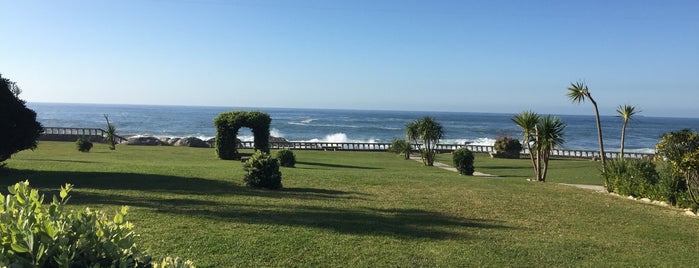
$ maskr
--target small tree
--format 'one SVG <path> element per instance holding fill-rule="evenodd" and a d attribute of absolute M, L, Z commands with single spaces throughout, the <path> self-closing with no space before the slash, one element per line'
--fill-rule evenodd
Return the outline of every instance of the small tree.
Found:
<path fill-rule="evenodd" d="M 414 145 L 418 146 L 417 145 L 417 142 L 419 138 L 418 129 L 419 120 L 414 120 L 405 125 L 406 126 L 405 135 L 410 147 Z M 415 149 L 419 150 L 419 146 Z M 424 157 L 423 160 L 424 162 Z"/>
<path fill-rule="evenodd" d="M 463 147 L 458 149 L 453 152 L 453 163 L 459 172 L 459 173 L 463 175 L 467 175 L 471 176 L 474 172 L 474 154 L 467 148 Z"/>
<path fill-rule="evenodd" d="M 389 148 L 389 152 L 392 152 L 398 154 L 403 154 L 406 160 L 410 159 L 411 146 L 409 142 L 405 140 L 401 139 L 394 139 L 391 146 Z"/>
<path fill-rule="evenodd" d="M 441 138 L 443 137 L 444 131 L 442 125 L 433 118 L 428 116 L 427 116 L 422 119 L 417 121 L 417 130 L 418 136 L 423 142 L 424 148 L 422 149 L 423 163 L 427 166 L 433 166 L 434 160 L 436 153 L 436 146 Z"/>
<path fill-rule="evenodd" d="M 502 137 L 495 140 L 494 147 L 496 152 L 495 156 L 498 157 L 508 158 L 512 159 L 516 159 L 520 158 L 520 154 L 522 149 L 522 145 L 518 139 L 506 137 Z"/>
<path fill-rule="evenodd" d="M 670 163 L 673 168 L 684 175 L 687 189 L 693 201 L 699 205 L 699 133 L 688 129 L 681 129 L 683 130 L 663 134 L 660 141 L 656 146 L 657 153 L 657 157 L 661 158 Z"/>
<path fill-rule="evenodd" d="M 600 156 L 603 171 L 606 161 L 606 157 L 604 149 L 603 139 L 598 107 L 596 101 L 592 97 L 586 84 L 582 82 L 570 83 L 572 84 L 568 87 L 568 91 L 567 95 L 571 102 L 579 104 L 580 103 L 585 102 L 586 99 L 589 99 L 593 106 L 596 118 L 596 123 L 597 127 Z"/>
<path fill-rule="evenodd" d="M 620 153 L 619 157 L 622 158 L 624 157 L 625 141 L 625 133 L 627 126 L 628 123 L 632 117 L 638 113 L 635 106 L 629 105 L 622 105 L 624 106 L 619 106 L 616 111 L 617 111 L 618 115 L 622 120 L 623 122 L 622 127 L 621 138 Z"/>
<path fill-rule="evenodd" d="M 278 189 L 282 188 L 281 178 L 282 174 L 279 170 L 279 165 L 276 159 L 272 158 L 269 154 L 261 151 L 256 151 L 251 158 L 244 163 L 244 169 L 247 173 L 244 180 L 248 186 L 258 188 Z"/>
<path fill-rule="evenodd" d="M 4 78 L 0 75 L 0 131 L 0 161 L 0 165 L 4 161 L 10 158 L 13 154 L 26 149 L 35 149 L 37 146 L 37 141 L 40 135 L 43 131 L 43 127 L 36 119 L 36 113 L 25 106 L 25 102 L 19 98 L 20 90 L 16 83 Z"/>
<path fill-rule="evenodd" d="M 109 149 L 111 150 L 115 150 L 116 140 L 116 129 L 115 125 L 111 124 L 109 121 L 108 115 L 105 114 L 104 116 L 107 123 L 105 142 L 109 145 Z"/>
<path fill-rule="evenodd" d="M 549 166 L 550 154 L 555 147 L 564 144 L 563 136 L 566 123 L 557 117 L 553 117 L 549 115 L 545 117 L 541 117 L 537 114 L 532 112 L 525 112 L 514 116 L 513 121 L 523 128 L 524 135 L 524 139 L 530 151 L 530 157 L 535 171 L 536 181 L 545 182 Z"/>
<path fill-rule="evenodd" d="M 89 152 L 93 146 L 93 144 L 90 139 L 91 138 L 84 136 L 80 136 L 76 141 L 76 147 L 78 151 L 83 152 Z"/>
<path fill-rule="evenodd" d="M 292 150 L 288 149 L 282 149 L 277 152 L 277 159 L 278 159 L 281 166 L 286 167 L 291 167 L 291 168 L 295 167 L 296 159 L 296 158 Z"/>
<path fill-rule="evenodd" d="M 534 135 L 536 128 L 536 126 L 540 120 L 540 115 L 532 111 L 525 111 L 515 115 L 511 120 L 520 127 L 522 128 L 523 132 L 523 142 L 526 146 L 529 153 L 530 159 L 533 167 L 535 167 L 535 178 L 538 180 L 540 176 L 537 166 L 535 157 L 536 155 L 532 148 L 532 144 L 534 141 Z"/>

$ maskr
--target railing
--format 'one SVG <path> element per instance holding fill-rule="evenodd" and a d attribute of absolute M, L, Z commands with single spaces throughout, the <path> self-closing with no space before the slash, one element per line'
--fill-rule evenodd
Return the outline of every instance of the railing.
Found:
<path fill-rule="evenodd" d="M 106 131 L 102 129 L 96 128 L 78 128 L 56 127 L 44 127 L 44 131 L 42 135 L 47 140 L 55 140 L 70 139 L 75 140 L 78 136 L 97 137 L 104 139 L 106 136 Z M 128 139 L 121 136 L 115 135 L 116 142 L 120 143 Z"/>
<path fill-rule="evenodd" d="M 340 151 L 340 150 L 351 151 L 387 151 L 391 144 L 389 143 L 349 143 L 327 142 L 270 142 L 270 149 L 286 149 L 309 150 Z M 459 148 L 465 147 L 476 153 L 495 153 L 494 146 L 480 145 L 467 145 L 445 144 L 438 144 L 435 149 L 441 153 L 450 153 Z M 555 149 L 551 153 L 552 156 L 568 158 L 599 158 L 599 151 L 581 150 Z M 648 153 L 624 152 L 624 158 L 652 158 L 655 154 Z M 247 141 L 240 143 L 238 147 L 250 149 L 254 148 L 254 142 Z M 615 158 L 619 158 L 620 152 L 605 152 L 607 159 Z M 528 149 L 523 149 L 521 153 L 525 155 L 529 154 Z M 422 148 L 422 144 L 414 144 L 413 148 Z"/>

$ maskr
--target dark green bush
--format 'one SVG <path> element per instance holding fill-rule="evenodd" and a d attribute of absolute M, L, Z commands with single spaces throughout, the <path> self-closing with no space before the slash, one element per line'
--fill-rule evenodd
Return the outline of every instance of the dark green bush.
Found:
<path fill-rule="evenodd" d="M 242 127 L 247 127 L 252 130 L 254 138 L 254 148 L 269 154 L 269 133 L 271 118 L 268 114 L 257 111 L 246 112 L 248 111 L 234 111 L 220 114 L 213 120 L 217 130 L 216 139 L 216 150 L 219 158 L 227 160 L 238 159 L 239 157 L 236 145 L 238 131 Z"/>
<path fill-rule="evenodd" d="M 519 140 L 517 139 L 507 137 L 497 138 L 494 144 L 494 149 L 496 152 L 493 157 L 507 158 L 516 159 L 520 158 L 520 154 L 523 147 Z"/>
<path fill-rule="evenodd" d="M 648 195 L 654 195 L 656 196 L 660 194 L 660 189 L 656 185 L 660 179 L 654 163 L 650 160 L 630 159 L 612 159 L 607 162 L 604 175 L 609 183 L 606 190 L 615 192 L 621 195 L 629 195 L 637 197 L 648 197 Z"/>
<path fill-rule="evenodd" d="M 473 175 L 474 171 L 474 154 L 468 149 L 464 147 L 458 149 L 453 152 L 453 161 L 454 165 L 457 169 L 462 175 Z"/>
<path fill-rule="evenodd" d="M 83 136 L 81 137 L 79 137 L 76 142 L 76 148 L 81 152 L 89 152 L 93 146 L 93 144 L 90 139 L 89 137 Z"/>
<path fill-rule="evenodd" d="M 256 151 L 244 164 L 244 170 L 248 172 L 244 179 L 244 180 L 248 186 L 258 188 L 278 189 L 282 187 L 281 178 L 281 174 L 277 160 L 273 158 L 267 153 L 260 151 Z"/>
<path fill-rule="evenodd" d="M 40 135 L 43 131 L 43 127 L 36 119 L 36 113 L 32 110 L 26 107 L 25 102 L 19 98 L 21 91 L 16 84 L 8 79 L 4 78 L 0 74 L 0 167 L 3 165 L 2 162 L 10 158 L 13 154 L 26 149 L 35 149 L 37 146 L 37 141 Z"/>
<path fill-rule="evenodd" d="M 44 204 L 44 196 L 39 194 L 37 190 L 30 188 L 28 180 L 8 187 L 9 193 L 6 197 L 0 194 L 0 267 L 163 267 L 155 263 L 151 263 L 151 257 L 138 247 L 136 241 L 138 237 L 133 230 L 133 225 L 124 219 L 128 210 L 125 206 L 112 218 L 97 210 L 92 210 L 88 208 L 76 211 L 67 209 L 65 205 L 73 185 L 67 184 L 60 189 L 60 199 L 54 196 L 51 203 Z M 193 267 L 191 261 L 179 261 L 186 267 Z M 163 260 L 162 264 L 169 265 L 174 262 Z"/>
<path fill-rule="evenodd" d="M 295 167 L 296 159 L 296 158 L 292 150 L 288 149 L 282 149 L 277 152 L 277 159 L 279 160 L 279 164 L 284 167 L 291 167 L 291 168 Z"/>

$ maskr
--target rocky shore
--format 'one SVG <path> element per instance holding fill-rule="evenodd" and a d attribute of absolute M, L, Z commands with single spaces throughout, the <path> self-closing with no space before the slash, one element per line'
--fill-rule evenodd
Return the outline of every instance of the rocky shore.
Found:
<path fill-rule="evenodd" d="M 175 138 L 165 137 L 143 136 L 136 136 L 132 137 L 129 137 L 127 141 L 120 143 L 126 145 L 149 146 L 183 146 L 187 147 L 208 148 L 213 148 L 215 145 L 215 137 L 207 140 L 203 140 L 196 137 Z M 285 143 L 289 141 L 281 137 L 274 137 L 270 137 L 270 142 L 279 143 Z M 241 143 L 241 139 L 237 139 L 238 143 Z"/>

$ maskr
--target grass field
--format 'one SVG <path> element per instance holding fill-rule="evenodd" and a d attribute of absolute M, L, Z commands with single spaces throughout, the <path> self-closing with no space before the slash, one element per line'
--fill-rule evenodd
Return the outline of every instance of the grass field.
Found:
<path fill-rule="evenodd" d="M 556 182 L 593 183 L 600 184 L 596 163 L 585 160 L 553 160 L 548 184 L 525 181 L 531 174 L 527 160 L 490 159 L 483 155 L 476 156 L 477 171 L 503 176 L 497 179 L 470 177 L 404 160 L 394 154 L 362 152 L 323 152 L 297 151 L 297 168 L 282 168 L 284 189 L 279 191 L 249 189 L 242 185 L 243 170 L 240 162 L 218 160 L 212 149 L 176 147 L 151 147 L 121 146 L 110 152 L 104 144 L 96 144 L 91 153 L 79 153 L 72 143 L 42 142 L 37 150 L 20 152 L 7 162 L 11 172 L 0 175 L 2 186 L 26 179 L 45 192 L 55 193 L 60 185 L 70 182 L 76 185 L 70 204 L 77 207 L 90 206 L 112 211 L 123 205 L 132 206 L 128 219 L 135 224 L 143 245 L 156 258 L 171 255 L 192 259 L 200 267 L 263 266 L 307 267 L 444 266 L 696 266 L 696 254 L 699 247 L 699 219 L 682 215 L 682 211 L 642 203 L 591 191 L 563 186 Z M 449 164 L 450 156 L 443 154 L 439 160 Z"/>

